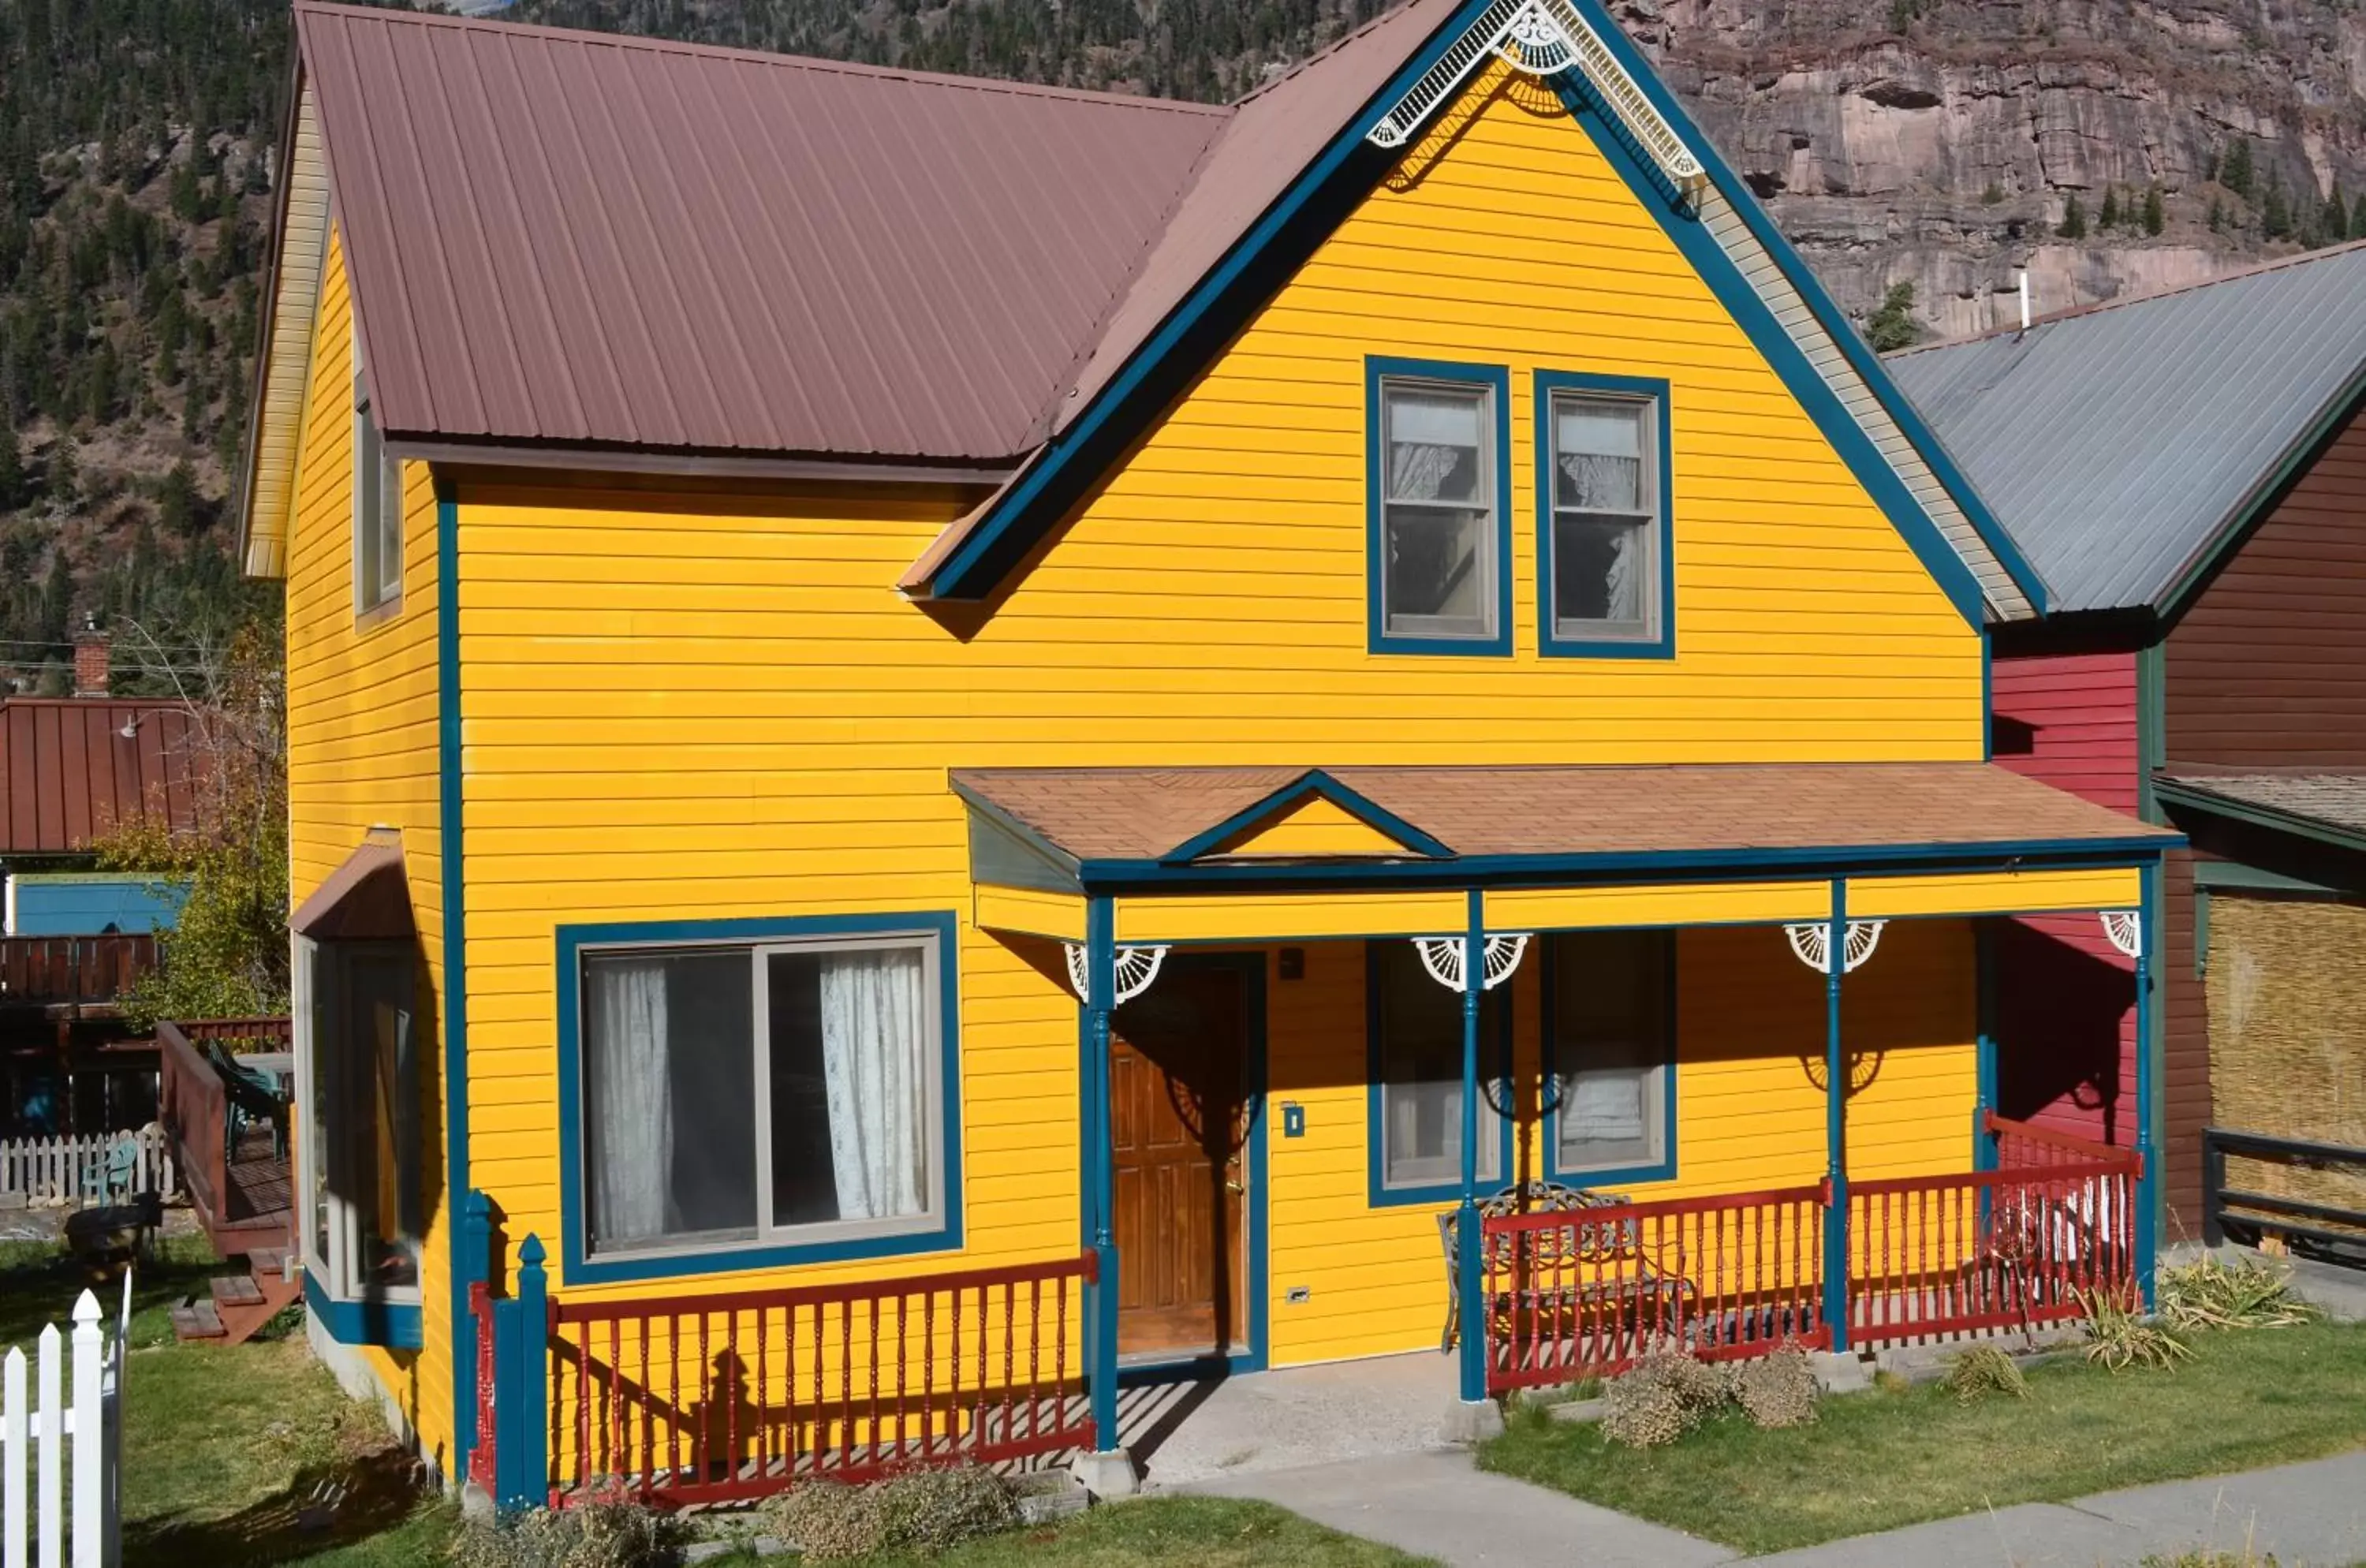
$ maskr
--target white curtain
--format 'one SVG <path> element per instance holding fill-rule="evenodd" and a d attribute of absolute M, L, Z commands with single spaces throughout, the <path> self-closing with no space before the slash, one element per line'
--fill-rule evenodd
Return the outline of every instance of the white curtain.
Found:
<path fill-rule="evenodd" d="M 1632 512 L 1640 506 L 1640 459 L 1636 457 L 1579 452 L 1563 454 L 1559 461 L 1572 488 L 1573 504 L 1590 509 Z M 1642 620 L 1640 560 L 1643 536 L 1640 525 L 1629 525 L 1606 530 L 1613 553 L 1605 572 L 1605 620 L 1626 622 Z"/>
<path fill-rule="evenodd" d="M 673 1142 L 665 966 L 663 960 L 602 960 L 589 967 L 589 1038 L 600 1043 L 591 1079 L 593 1213 L 598 1241 L 612 1244 L 652 1240 L 669 1232 Z"/>
<path fill-rule="evenodd" d="M 914 948 L 831 954 L 820 966 L 819 984 L 825 1082 L 839 1218 L 875 1219 L 917 1214 L 927 1205 L 924 1125 L 927 1029 L 922 1012 L 922 954 Z"/>
<path fill-rule="evenodd" d="M 1462 451 L 1450 446 L 1399 442 L 1391 444 L 1391 499 L 1412 502 L 1430 502 L 1437 500 L 1446 479 L 1454 471 Z"/>
<path fill-rule="evenodd" d="M 1632 1069 L 1615 1069 L 1586 1072 L 1573 1076 L 1568 1086 L 1561 1113 L 1561 1136 L 1568 1142 L 1637 1142 L 1645 1137 L 1645 1100 L 1644 1072 Z"/>

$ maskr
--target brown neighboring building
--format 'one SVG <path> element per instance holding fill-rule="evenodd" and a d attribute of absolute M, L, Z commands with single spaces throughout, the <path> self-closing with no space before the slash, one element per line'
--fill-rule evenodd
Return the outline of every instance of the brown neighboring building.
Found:
<path fill-rule="evenodd" d="M 1993 632 L 1991 726 L 1999 761 L 2185 831 L 2191 847 L 2169 857 L 2159 898 L 2153 1060 L 2162 1071 L 2163 1199 L 2172 1234 L 2202 1228 L 2202 1135 L 2205 1126 L 2366 1148 L 2366 245 L 2309 254 L 2210 284 L 2042 319 L 2029 328 L 1894 355 L 1887 364 L 2053 590 L 2050 618 Z M 1999 1058 L 2005 1113 L 2047 1116 L 2129 1143 L 2135 1048 L 2131 968 L 2095 931 L 2032 921 L 1999 946 Z M 2366 1188 L 2238 1161 L 2233 1185 L 2366 1209 Z"/>

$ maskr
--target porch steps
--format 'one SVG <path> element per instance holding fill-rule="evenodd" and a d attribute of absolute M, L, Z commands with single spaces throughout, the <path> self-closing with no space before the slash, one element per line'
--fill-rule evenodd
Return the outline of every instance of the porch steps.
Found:
<path fill-rule="evenodd" d="M 246 1341 L 301 1293 L 300 1279 L 292 1276 L 285 1248 L 258 1247 L 247 1254 L 249 1270 L 246 1274 L 218 1277 L 209 1281 L 207 1299 L 191 1298 L 169 1313 L 177 1339 L 214 1339 L 231 1346 Z"/>

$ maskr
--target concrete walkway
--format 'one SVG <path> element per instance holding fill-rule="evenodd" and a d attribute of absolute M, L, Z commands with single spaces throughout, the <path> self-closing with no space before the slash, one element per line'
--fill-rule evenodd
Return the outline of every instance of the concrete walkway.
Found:
<path fill-rule="evenodd" d="M 2275 1556 L 2281 1568 L 2339 1568 L 2366 1562 L 2366 1452 L 2238 1474 L 2169 1483 L 2054 1504 L 2022 1505 L 1746 1561 L 1763 1568 L 2130 1568 L 2147 1558 L 2206 1549 Z M 1516 1481 L 1475 1471 L 1466 1452 L 1436 1450 L 1233 1478 L 1188 1487 L 1193 1493 L 1269 1500 L 1324 1524 L 1459 1568 L 1516 1564 L 1581 1568 L 1701 1568 L 1743 1561 L 1729 1549 Z"/>

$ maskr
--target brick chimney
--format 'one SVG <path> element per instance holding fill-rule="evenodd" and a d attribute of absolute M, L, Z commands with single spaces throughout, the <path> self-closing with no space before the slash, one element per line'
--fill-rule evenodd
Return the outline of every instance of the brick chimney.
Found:
<path fill-rule="evenodd" d="M 74 636 L 74 695 L 81 698 L 104 697 L 109 694 L 110 634 L 96 628 L 94 618 L 86 618 L 85 628 Z"/>

